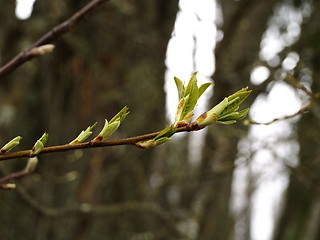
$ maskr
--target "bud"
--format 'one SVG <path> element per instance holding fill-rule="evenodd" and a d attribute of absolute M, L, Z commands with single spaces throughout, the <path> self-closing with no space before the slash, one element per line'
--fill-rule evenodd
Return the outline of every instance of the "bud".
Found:
<path fill-rule="evenodd" d="M 36 141 L 36 142 L 32 149 L 32 155 L 37 155 L 41 152 L 45 145 L 48 139 L 48 134 L 46 133 L 44 133 L 40 139 Z"/>
<path fill-rule="evenodd" d="M 230 124 L 234 123 L 238 120 L 242 119 L 248 114 L 249 108 L 241 111 L 237 112 L 241 103 L 250 95 L 251 91 L 246 87 L 227 97 L 222 101 L 210 110 L 197 118 L 195 122 L 201 127 L 204 127 L 216 123 Z"/>
<path fill-rule="evenodd" d="M 153 139 L 145 141 L 141 141 L 135 144 L 137 147 L 147 149 L 153 148 L 166 142 L 171 140 L 171 138 L 167 137 L 163 137 L 159 138 L 157 140 Z"/>
<path fill-rule="evenodd" d="M 127 107 L 125 107 L 117 113 L 109 122 L 105 118 L 105 123 L 103 128 L 96 138 L 94 138 L 93 142 L 99 142 L 104 140 L 111 136 L 118 128 L 129 112 Z"/>
<path fill-rule="evenodd" d="M 29 55 L 34 56 L 39 56 L 50 53 L 52 52 L 55 46 L 52 44 L 48 44 L 44 45 L 37 47 L 32 48 L 29 52 Z"/>
<path fill-rule="evenodd" d="M 7 190 L 14 189 L 16 188 L 16 184 L 14 183 L 4 183 L 6 184 L 2 184 L 1 183 L 0 188 Z"/>
<path fill-rule="evenodd" d="M 92 133 L 92 129 L 96 126 L 97 122 L 94 125 L 90 126 L 85 130 L 80 133 L 76 139 L 75 139 L 71 142 L 68 144 L 77 144 L 82 142 L 88 138 Z"/>
<path fill-rule="evenodd" d="M 16 146 L 19 145 L 22 138 L 21 136 L 18 136 L 16 137 L 6 144 L 0 149 L 0 153 L 5 153 L 9 151 Z"/>
<path fill-rule="evenodd" d="M 38 158 L 36 157 L 31 157 L 30 159 L 29 157 L 27 164 L 25 168 L 25 171 L 28 173 L 30 173 L 34 171 L 38 163 Z"/>

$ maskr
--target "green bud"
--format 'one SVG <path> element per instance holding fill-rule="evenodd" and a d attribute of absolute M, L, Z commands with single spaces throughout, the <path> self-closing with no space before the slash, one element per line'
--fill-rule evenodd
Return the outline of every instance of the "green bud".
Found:
<path fill-rule="evenodd" d="M 25 169 L 26 172 L 30 173 L 34 171 L 38 163 L 38 158 L 36 157 L 33 157 L 29 158 L 26 166 Z"/>
<path fill-rule="evenodd" d="M 148 149 L 156 147 L 156 141 L 153 139 L 146 141 L 141 141 L 136 143 L 135 145 L 140 148 Z"/>
<path fill-rule="evenodd" d="M 156 146 L 160 145 L 166 142 L 171 140 L 171 138 L 167 137 L 163 137 L 156 140 Z"/>
<path fill-rule="evenodd" d="M 48 134 L 46 133 L 44 133 L 40 139 L 36 141 L 36 142 L 32 149 L 32 155 L 37 155 L 41 152 L 45 145 L 48 139 Z"/>
<path fill-rule="evenodd" d="M 171 138 L 167 137 L 163 137 L 159 138 L 157 140 L 153 139 L 145 141 L 141 141 L 135 144 L 137 147 L 147 149 L 153 148 L 166 142 L 171 140 Z"/>
<path fill-rule="evenodd" d="M 117 113 L 109 122 L 105 118 L 105 123 L 103 128 L 99 134 L 98 135 L 93 141 L 94 142 L 99 142 L 104 140 L 111 136 L 119 127 L 122 122 L 128 114 L 128 109 L 129 108 L 125 107 Z"/>
<path fill-rule="evenodd" d="M 0 150 L 0 153 L 5 153 L 9 151 L 16 146 L 19 145 L 22 138 L 21 136 L 18 136 L 16 137 L 3 146 Z"/>
<path fill-rule="evenodd" d="M 109 137 L 117 130 L 120 125 L 120 121 L 115 121 L 113 122 L 108 124 L 108 125 L 101 133 L 101 134 L 103 138 L 104 139 L 105 139 Z"/>
<path fill-rule="evenodd" d="M 234 123 L 238 120 L 243 119 L 248 113 L 249 109 L 247 109 L 237 112 L 241 103 L 250 95 L 251 91 L 246 87 L 227 97 L 222 101 L 210 110 L 197 118 L 195 122 L 201 127 L 204 127 L 216 123 L 230 124 Z"/>
<path fill-rule="evenodd" d="M 75 139 L 71 142 L 68 144 L 77 144 L 82 142 L 88 138 L 92 133 L 92 129 L 96 126 L 97 122 L 96 123 L 91 126 L 90 126 L 85 130 L 80 133 L 76 139 Z"/>

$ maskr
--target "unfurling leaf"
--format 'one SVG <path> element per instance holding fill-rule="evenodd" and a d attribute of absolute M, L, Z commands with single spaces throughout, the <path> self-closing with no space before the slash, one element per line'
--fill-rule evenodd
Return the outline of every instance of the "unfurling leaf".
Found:
<path fill-rule="evenodd" d="M 142 141 L 139 142 L 135 144 L 137 147 L 144 148 L 153 148 L 166 142 L 171 140 L 171 138 L 170 137 L 176 133 L 176 127 L 174 126 L 168 126 L 163 130 L 154 138 L 150 140 Z"/>
<path fill-rule="evenodd" d="M 118 128 L 122 122 L 128 114 L 128 107 L 125 107 L 119 111 L 109 122 L 105 118 L 105 123 L 103 128 L 96 138 L 94 138 L 93 142 L 99 142 L 104 140 L 111 136 Z"/>
<path fill-rule="evenodd" d="M 198 100 L 205 91 L 210 85 L 214 85 L 211 83 L 206 83 L 202 85 L 198 88 L 196 74 L 198 73 L 194 73 L 191 77 L 189 81 L 186 86 L 184 86 L 181 80 L 177 78 L 175 78 L 175 84 L 176 82 L 179 98 L 179 102 L 176 113 L 174 126 L 178 126 L 182 123 L 189 123 L 193 115 L 192 113 L 198 101 Z"/>
<path fill-rule="evenodd" d="M 90 126 L 85 130 L 82 131 L 78 136 L 78 137 L 68 144 L 77 144 L 82 142 L 88 138 L 92 133 L 93 128 L 96 126 L 97 122 L 95 123 L 91 126 Z"/>
<path fill-rule="evenodd" d="M 195 122 L 201 127 L 204 127 L 214 123 L 230 124 L 234 123 L 238 120 L 242 119 L 248 114 L 249 108 L 241 111 L 237 112 L 241 103 L 250 95 L 251 91 L 246 87 L 227 97 L 222 101 L 206 113 L 199 116 Z"/>
<path fill-rule="evenodd" d="M 174 81 L 175 81 L 178 93 L 178 96 L 179 100 L 183 98 L 184 94 L 184 86 L 182 82 L 179 78 L 175 77 L 174 76 Z"/>

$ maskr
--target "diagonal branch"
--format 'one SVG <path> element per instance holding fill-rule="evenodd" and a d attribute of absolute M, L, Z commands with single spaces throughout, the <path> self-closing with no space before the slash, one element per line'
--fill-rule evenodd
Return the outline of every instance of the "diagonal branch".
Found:
<path fill-rule="evenodd" d="M 57 218 L 69 216 L 76 216 L 81 213 L 83 214 L 106 215 L 114 215 L 128 213 L 147 213 L 152 215 L 162 221 L 164 227 L 166 228 L 179 239 L 183 239 L 184 235 L 177 227 L 176 220 L 172 215 L 155 202 L 151 201 L 131 201 L 111 204 L 103 205 L 94 205 L 87 203 L 74 204 L 73 206 L 61 208 L 54 208 L 45 206 L 40 203 L 29 194 L 22 186 L 17 186 L 17 192 L 22 199 L 36 212 L 45 216 L 52 218 Z"/>
<path fill-rule="evenodd" d="M 127 138 L 116 140 L 109 141 L 99 142 L 90 141 L 76 144 L 68 144 L 56 146 L 47 147 L 43 148 L 39 154 L 43 154 L 57 152 L 61 152 L 79 149 L 105 147 L 121 145 L 132 145 L 136 146 L 136 143 L 147 140 L 155 138 L 161 131 L 156 132 L 143 135 Z M 15 158 L 34 157 L 34 154 L 31 149 L 22 151 L 0 155 L 0 161 L 8 160 Z M 192 123 L 185 126 L 177 128 L 177 132 L 185 132 L 196 131 L 202 129 L 198 126 Z"/>
<path fill-rule="evenodd" d="M 91 1 L 68 19 L 52 29 L 43 36 L 29 48 L 25 50 L 19 54 L 10 61 L 7 64 L 0 68 L 0 78 L 8 74 L 13 71 L 25 62 L 30 60 L 40 55 L 33 54 L 33 50 L 41 46 L 45 45 L 54 41 L 66 33 L 73 30 L 76 26 L 96 9 L 104 3 L 111 0 L 94 0 Z"/>

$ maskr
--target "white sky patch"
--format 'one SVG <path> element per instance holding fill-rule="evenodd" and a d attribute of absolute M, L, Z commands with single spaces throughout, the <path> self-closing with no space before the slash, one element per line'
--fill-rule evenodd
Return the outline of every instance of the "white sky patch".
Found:
<path fill-rule="evenodd" d="M 177 90 L 173 79 L 175 75 L 184 82 L 188 82 L 193 72 L 198 72 L 197 77 L 199 86 L 206 82 L 212 82 L 211 77 L 214 72 L 215 61 L 214 54 L 214 50 L 217 36 L 217 32 L 215 23 L 216 17 L 216 5 L 215 0 L 204 0 L 200 1 L 188 0 L 179 0 L 179 7 L 180 9 L 177 15 L 172 36 L 168 44 L 166 62 L 167 69 L 165 77 L 166 104 L 167 110 L 167 118 L 173 123 L 178 101 Z M 191 164 L 197 164 L 201 158 L 201 152 L 205 137 L 206 130 L 190 133 L 189 144 L 191 150 L 188 158 Z M 212 94 L 212 86 L 200 98 L 194 112 L 197 117 L 207 110 L 207 103 Z"/>
<path fill-rule="evenodd" d="M 214 23 L 216 16 L 215 14 L 216 10 L 214 0 L 202 0 L 201 2 L 190 0 L 180 0 L 179 5 L 180 10 L 177 15 L 172 36 L 168 43 L 167 54 L 165 62 L 167 68 L 165 86 L 166 94 L 167 118 L 173 123 L 178 99 L 175 83 L 173 79 L 175 76 L 179 78 L 184 82 L 188 82 L 193 72 L 198 72 L 197 77 L 199 81 L 199 85 L 205 82 L 210 82 L 214 69 L 215 62 L 213 53 L 214 51 L 216 35 L 216 27 Z M 200 99 L 197 107 L 201 114 L 205 111 L 202 104 L 205 104 L 212 93 L 209 88 Z"/>
<path fill-rule="evenodd" d="M 298 40 L 300 36 L 301 30 L 300 24 L 302 24 L 303 18 L 307 16 L 310 12 L 307 6 L 304 7 L 305 10 L 300 10 L 296 9 L 291 6 L 287 5 L 283 5 L 276 8 L 274 16 L 270 20 L 268 29 L 267 29 L 261 42 L 260 59 L 267 62 L 271 67 L 275 67 L 280 63 L 278 54 L 286 47 L 290 46 Z"/>
<path fill-rule="evenodd" d="M 299 55 L 295 52 L 290 52 L 287 56 L 282 63 L 282 67 L 284 70 L 289 71 L 293 70 L 296 66 L 300 58 Z"/>
<path fill-rule="evenodd" d="M 251 81 L 254 85 L 258 85 L 262 83 L 266 80 L 267 80 L 270 75 L 270 72 L 268 68 L 264 66 L 257 66 L 259 67 L 255 67 L 251 72 Z"/>
<path fill-rule="evenodd" d="M 31 15 L 33 9 L 33 5 L 35 1 L 36 0 L 16 0 L 16 8 L 15 13 L 17 18 L 23 20 L 28 19 Z"/>
<path fill-rule="evenodd" d="M 248 138 L 251 138 L 251 149 L 254 154 L 251 160 L 250 166 L 252 175 L 259 183 L 252 197 L 251 234 L 253 240 L 271 240 L 275 221 L 279 215 L 280 210 L 279 206 L 288 182 L 288 173 L 284 164 L 295 165 L 298 163 L 298 150 L 296 141 L 294 139 L 292 125 L 298 118 L 282 121 L 264 126 L 257 125 L 251 126 Z M 283 82 L 276 82 L 267 96 L 261 96 L 257 98 L 250 111 L 251 118 L 259 122 L 266 122 L 296 113 L 301 107 L 301 103 L 297 95 L 297 91 Z"/>

